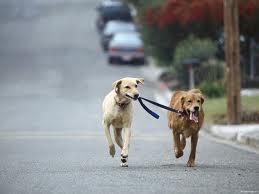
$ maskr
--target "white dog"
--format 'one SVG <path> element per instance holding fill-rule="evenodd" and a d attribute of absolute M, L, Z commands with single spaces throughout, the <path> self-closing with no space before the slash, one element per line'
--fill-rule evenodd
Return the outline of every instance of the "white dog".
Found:
<path fill-rule="evenodd" d="M 144 83 L 144 78 L 133 78 L 127 77 L 122 79 L 118 80 L 113 83 L 113 90 L 104 98 L 103 105 L 103 127 L 105 131 L 105 134 L 107 138 L 109 146 L 109 153 L 113 158 L 115 154 L 115 147 L 112 140 L 110 132 L 110 126 L 112 126 L 114 131 L 114 137 L 117 144 L 122 150 L 121 153 L 121 167 L 128 167 L 127 159 L 128 161 L 128 155 L 129 143 L 131 135 L 131 126 L 133 114 L 132 109 L 132 105 L 131 100 L 137 100 L 139 93 L 137 89 L 138 85 Z M 124 129 L 124 141 L 122 138 L 122 129 Z"/>

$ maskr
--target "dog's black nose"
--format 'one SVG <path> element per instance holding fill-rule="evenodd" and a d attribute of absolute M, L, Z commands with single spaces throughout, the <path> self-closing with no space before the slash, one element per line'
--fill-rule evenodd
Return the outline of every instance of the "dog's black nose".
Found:
<path fill-rule="evenodd" d="M 199 111 L 199 107 L 197 106 L 195 106 L 194 109 L 195 111 Z"/>
<path fill-rule="evenodd" d="M 135 94 L 134 97 L 134 99 L 137 99 L 139 96 L 139 94 Z"/>

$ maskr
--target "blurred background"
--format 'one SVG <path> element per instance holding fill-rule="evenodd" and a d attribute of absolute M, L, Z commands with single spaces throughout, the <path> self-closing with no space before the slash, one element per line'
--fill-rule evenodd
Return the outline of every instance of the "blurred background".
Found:
<path fill-rule="evenodd" d="M 141 95 L 166 105 L 173 91 L 180 89 L 185 90 L 195 87 L 201 89 L 206 98 L 205 103 L 206 125 L 223 124 L 229 123 L 227 115 L 228 77 L 226 73 L 224 24 L 223 19 L 223 0 L 94 0 L 0 0 L 0 193 L 121 193 L 126 191 L 130 193 L 204 193 L 233 193 L 258 191 L 258 155 L 220 143 L 216 143 L 206 136 L 201 136 L 199 140 L 197 163 L 199 167 L 192 171 L 184 167 L 189 153 L 188 149 L 182 160 L 175 160 L 172 149 L 171 131 L 168 130 L 166 112 L 153 106 L 149 107 L 160 115 L 160 120 L 155 120 L 136 103 L 134 109 L 133 136 L 130 149 L 129 169 L 122 170 L 119 166 L 120 151 L 117 147 L 116 157 L 112 160 L 108 153 L 108 147 L 101 124 L 102 118 L 102 102 L 105 95 L 112 90 L 112 82 L 124 77 L 145 77 L 145 85 L 139 89 Z M 241 89 L 239 93 L 241 97 L 241 123 L 246 125 L 259 123 L 259 34 L 258 30 L 259 20 L 259 0 L 238 0 L 240 56 L 240 71 Z M 257 136 L 259 140 L 259 128 L 256 124 Z"/>
<path fill-rule="evenodd" d="M 2 0 L 0 4 L 0 20 L 1 24 L 0 39 L 0 52 L 1 56 L 0 65 L 1 108 L 0 112 L 2 120 L 0 128 L 8 130 L 19 128 L 60 128 L 60 121 L 66 118 L 66 128 L 75 127 L 82 128 L 85 124 L 85 120 L 100 118 L 99 105 L 90 102 L 97 102 L 101 104 L 102 98 L 110 88 L 110 84 L 121 77 L 130 76 L 141 76 L 147 78 L 147 81 L 153 81 L 152 86 L 162 83 L 168 87 L 171 91 L 199 87 L 207 98 L 207 122 L 218 123 L 227 123 L 226 78 L 226 67 L 224 47 L 223 1 L 179 1 L 171 0 L 151 1 L 139 0 L 117 1 L 111 0 L 95 2 L 91 1 L 76 0 L 72 2 L 63 0 L 47 1 L 33 0 L 16 0 L 6 1 Z M 241 106 L 241 115 L 242 123 L 259 123 L 258 109 L 259 68 L 258 61 L 259 46 L 258 42 L 259 4 L 256 0 L 239 1 L 240 52 Z M 85 107 L 92 111 L 91 114 L 85 114 Z M 68 119 L 71 115 L 77 115 L 74 120 Z"/>

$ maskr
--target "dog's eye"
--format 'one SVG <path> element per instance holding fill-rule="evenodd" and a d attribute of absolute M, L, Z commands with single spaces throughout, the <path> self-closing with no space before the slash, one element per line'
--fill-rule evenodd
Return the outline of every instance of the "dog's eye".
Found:
<path fill-rule="evenodd" d="M 129 86 L 125 86 L 126 89 L 130 89 L 130 87 Z"/>
<path fill-rule="evenodd" d="M 135 85 L 135 88 L 137 88 L 137 85 Z"/>
<path fill-rule="evenodd" d="M 197 100 L 198 103 L 200 103 L 200 100 Z"/>
<path fill-rule="evenodd" d="M 189 100 L 188 99 L 188 103 L 191 103 L 193 101 Z"/>

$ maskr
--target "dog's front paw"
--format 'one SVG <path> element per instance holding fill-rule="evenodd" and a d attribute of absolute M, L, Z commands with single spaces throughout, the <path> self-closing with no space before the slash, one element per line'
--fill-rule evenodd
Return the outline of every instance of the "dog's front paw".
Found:
<path fill-rule="evenodd" d="M 128 163 L 126 161 L 125 163 L 121 163 L 121 167 L 128 167 Z"/>
<path fill-rule="evenodd" d="M 126 156 L 122 154 L 121 155 L 121 161 L 122 163 L 126 163 L 128 159 L 128 158 L 127 154 Z"/>
<path fill-rule="evenodd" d="M 187 167 L 194 167 L 195 165 L 195 163 L 193 159 L 189 159 L 189 161 L 187 163 Z"/>
<path fill-rule="evenodd" d="M 115 147 L 116 146 L 112 145 L 110 146 L 109 147 L 109 152 L 112 157 L 114 157 L 116 150 L 115 152 Z"/>
<path fill-rule="evenodd" d="M 126 154 L 126 156 L 121 154 L 121 167 L 128 167 L 128 162 L 127 164 L 128 160 L 128 156 Z"/>
<path fill-rule="evenodd" d="M 179 157 L 183 156 L 183 151 L 181 150 L 175 150 L 175 157 L 177 158 L 181 158 Z"/>

